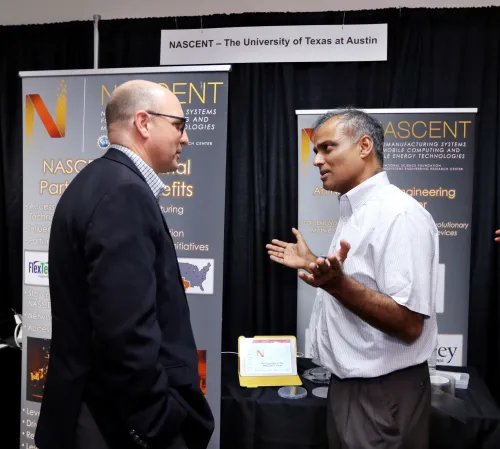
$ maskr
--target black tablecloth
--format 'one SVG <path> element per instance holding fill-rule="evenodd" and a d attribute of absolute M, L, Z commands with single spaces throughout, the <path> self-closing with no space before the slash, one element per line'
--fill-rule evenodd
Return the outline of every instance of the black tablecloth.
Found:
<path fill-rule="evenodd" d="M 326 400 L 315 397 L 311 392 L 318 384 L 303 380 L 308 396 L 299 400 L 285 400 L 278 395 L 275 387 L 248 389 L 239 387 L 237 372 L 237 355 L 223 353 L 222 374 L 221 432 L 221 449 L 327 449 L 326 426 Z M 500 449 L 500 412 L 484 383 L 474 368 L 461 368 L 454 371 L 468 372 L 471 376 L 467 390 L 456 390 L 456 396 L 465 401 L 466 411 L 466 420 L 465 424 L 433 408 L 431 420 L 431 449 Z M 0 350 L 0 423 L 4 430 L 1 449 L 16 449 L 18 445 L 20 404 L 21 351 L 13 349 Z M 310 360 L 298 359 L 299 373 L 314 366 Z"/>
<path fill-rule="evenodd" d="M 223 354 L 222 373 L 221 432 L 221 449 L 327 449 L 326 424 L 326 400 L 313 395 L 312 390 L 319 386 L 303 378 L 303 385 L 309 394 L 306 398 L 295 400 L 284 399 L 279 396 L 277 387 L 250 389 L 239 387 L 237 371 L 237 354 Z M 462 367 L 458 369 L 437 367 L 440 369 L 470 373 L 470 380 L 467 390 L 456 389 L 456 397 L 465 401 L 466 423 L 462 422 L 437 409 L 432 408 L 430 439 L 430 449 L 500 449 L 500 412 L 484 383 L 475 369 Z M 298 368 L 299 374 L 316 365 L 307 359 L 298 359 Z"/>
<path fill-rule="evenodd" d="M 0 449 L 19 449 L 20 422 L 21 412 L 21 350 L 10 348 L 2 348 L 0 351 Z"/>

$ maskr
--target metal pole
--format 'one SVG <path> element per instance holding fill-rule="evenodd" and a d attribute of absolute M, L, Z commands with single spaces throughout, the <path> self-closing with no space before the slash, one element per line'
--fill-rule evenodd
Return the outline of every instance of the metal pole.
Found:
<path fill-rule="evenodd" d="M 99 34 L 98 23 L 101 18 L 101 16 L 97 14 L 93 16 L 94 22 L 94 69 L 97 69 L 99 64 Z"/>

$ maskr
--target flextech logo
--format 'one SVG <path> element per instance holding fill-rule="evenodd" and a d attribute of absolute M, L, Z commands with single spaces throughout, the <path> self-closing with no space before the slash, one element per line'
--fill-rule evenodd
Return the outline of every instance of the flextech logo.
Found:
<path fill-rule="evenodd" d="M 312 134 L 313 128 L 303 128 L 301 131 L 301 164 L 303 170 L 307 168 L 310 164 L 308 163 L 311 153 L 312 138 Z"/>
<path fill-rule="evenodd" d="M 25 284 L 30 285 L 49 286 L 49 277 L 48 279 L 49 272 L 48 253 L 40 251 L 25 251 Z"/>
<path fill-rule="evenodd" d="M 29 262 L 29 266 L 28 269 L 29 273 L 35 274 L 41 276 L 48 276 L 48 262 L 38 261 L 31 261 L 33 262 Z"/>
<path fill-rule="evenodd" d="M 35 125 L 35 113 L 36 113 L 48 134 L 52 138 L 61 138 L 65 137 L 67 108 L 67 86 L 64 80 L 61 80 L 59 87 L 57 89 L 57 94 L 55 116 L 55 121 L 42 98 L 39 94 L 26 94 L 25 124 L 25 131 L 28 145 L 32 142 Z"/>

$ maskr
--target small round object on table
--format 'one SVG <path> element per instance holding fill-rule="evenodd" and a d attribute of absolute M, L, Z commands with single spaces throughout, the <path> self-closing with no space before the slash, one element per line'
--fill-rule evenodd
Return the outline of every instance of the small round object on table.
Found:
<path fill-rule="evenodd" d="M 326 399 L 328 395 L 328 387 L 317 387 L 312 390 L 313 395 L 317 397 Z"/>
<path fill-rule="evenodd" d="M 279 396 L 286 399 L 301 399 L 307 396 L 307 391 L 305 388 L 298 386 L 283 386 L 285 387 L 281 387 L 278 391 Z"/>

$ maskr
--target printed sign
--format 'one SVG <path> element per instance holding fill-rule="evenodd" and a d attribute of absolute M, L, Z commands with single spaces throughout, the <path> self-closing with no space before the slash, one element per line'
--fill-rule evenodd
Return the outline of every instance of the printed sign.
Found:
<path fill-rule="evenodd" d="M 160 65 L 233 63 L 344 61 L 387 61 L 387 24 L 369 24 L 365 25 L 282 26 L 219 28 L 178 30 L 161 30 L 161 50 Z"/>

